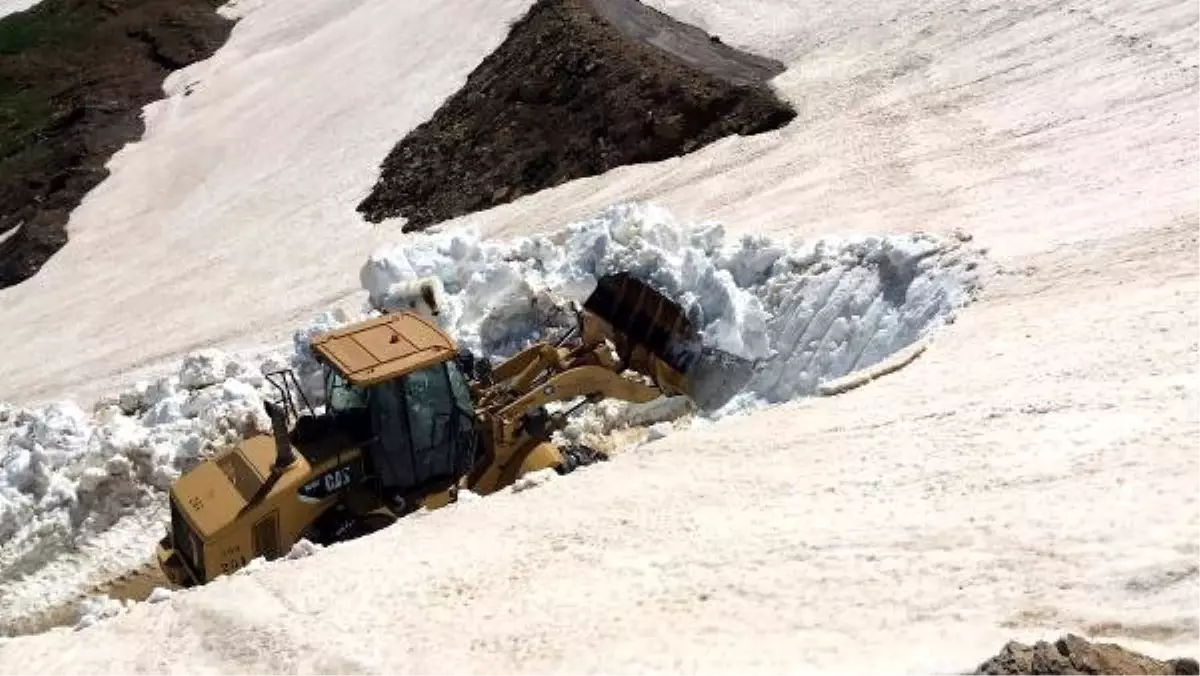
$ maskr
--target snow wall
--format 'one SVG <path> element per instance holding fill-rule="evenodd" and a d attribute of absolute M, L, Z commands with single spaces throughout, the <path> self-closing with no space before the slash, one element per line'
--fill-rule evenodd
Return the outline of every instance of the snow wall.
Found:
<path fill-rule="evenodd" d="M 19 631 L 30 616 L 70 600 L 92 584 L 146 562 L 163 531 L 169 483 L 208 454 L 249 434 L 269 431 L 261 400 L 275 396 L 263 373 L 291 366 L 312 401 L 321 404 L 319 368 L 307 348 L 311 337 L 376 313 L 375 307 L 407 307 L 412 280 L 432 276 L 440 280 L 444 308 L 437 321 L 475 354 L 499 358 L 570 326 L 569 300 L 583 301 L 603 274 L 627 270 L 680 302 L 709 345 L 765 364 L 741 395 L 712 417 L 751 410 L 813 393 L 818 384 L 871 365 L 949 321 L 976 295 L 984 251 L 968 247 L 969 235 L 943 239 L 922 234 L 783 242 L 760 236 L 729 237 L 719 223 L 677 224 L 667 211 L 651 205 L 622 203 L 555 233 L 500 242 L 483 241 L 471 229 L 409 237 L 404 244 L 372 255 L 360 272 L 368 299 L 360 313 L 326 312 L 295 333 L 292 350 L 249 359 L 204 349 L 185 358 L 176 375 L 134 385 L 124 392 L 97 402 L 90 413 L 69 401 L 28 410 L 0 404 L 0 599 L 0 636 Z M 679 415 L 684 409 L 667 405 L 652 413 L 603 401 L 567 432 L 648 423 Z"/>

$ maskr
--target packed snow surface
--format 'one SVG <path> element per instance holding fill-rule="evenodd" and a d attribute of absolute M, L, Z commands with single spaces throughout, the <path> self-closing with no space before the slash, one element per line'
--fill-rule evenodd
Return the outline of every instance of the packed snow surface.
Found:
<path fill-rule="evenodd" d="M 489 242 L 468 231 L 439 235 L 379 251 L 361 267 L 361 280 L 373 307 L 406 307 L 413 281 L 431 277 L 438 281 L 441 310 L 435 319 L 467 349 L 489 358 L 503 357 L 570 327 L 569 301 L 583 301 L 604 274 L 626 270 L 679 300 L 709 346 L 770 364 L 731 411 L 810 394 L 817 383 L 872 363 L 930 331 L 970 301 L 981 256 L 956 238 L 897 236 L 777 243 L 768 237 L 728 238 L 719 223 L 680 225 L 666 210 L 652 205 L 622 203 L 552 234 Z M 361 312 L 329 311 L 295 332 L 292 354 L 268 354 L 256 365 L 209 348 L 192 353 L 178 366 L 177 375 L 139 383 L 97 403 L 90 415 L 69 401 L 30 410 L 7 407 L 0 412 L 0 584 L 8 602 L 0 613 L 3 624 L 84 591 L 79 584 L 145 561 L 159 535 L 169 482 L 213 450 L 269 428 L 261 400 L 274 396 L 265 374 L 286 367 L 295 368 L 310 403 L 322 405 L 321 370 L 308 347 L 312 337 L 374 312 L 365 305 Z M 582 415 L 565 434 L 604 433 L 619 425 L 659 423 L 647 433 L 652 441 L 665 436 L 664 423 L 642 408 L 608 404 Z M 668 403 L 654 405 L 662 416 L 677 417 L 686 411 Z M 99 548 L 103 555 L 79 556 Z"/>
<path fill-rule="evenodd" d="M 1152 0 L 1027 3 L 895 0 L 831 5 L 773 0 L 649 0 L 651 5 L 789 67 L 773 84 L 800 116 L 772 134 L 724 139 L 686 157 L 628 167 L 560 186 L 446 225 L 477 227 L 482 239 L 549 232 L 621 201 L 654 200 L 685 220 L 720 219 L 733 242 L 746 233 L 785 239 L 966 230 L 1001 266 L 977 301 L 912 366 L 845 395 L 801 400 L 687 428 L 565 480 L 432 513 L 367 538 L 134 608 L 84 629 L 0 642 L 0 670 L 141 672 L 852 671 L 963 672 L 1011 640 L 1070 631 L 1117 640 L 1160 657 L 1196 653 L 1199 577 L 1197 318 L 1198 9 L 1194 2 Z M 164 99 L 146 108 L 146 136 L 113 157 L 109 177 L 71 214 L 70 241 L 30 282 L 0 291 L 0 397 L 32 411 L 74 392 L 79 401 L 179 372 L 177 361 L 199 347 L 240 348 L 285 340 L 316 311 L 335 305 L 357 312 L 362 262 L 399 229 L 364 225 L 355 212 L 392 144 L 435 112 L 529 5 L 529 1 L 244 0 L 232 9 L 243 18 L 217 55 L 167 78 Z M 116 544 L 141 527 L 125 518 L 106 532 Z M 55 424 L 69 432 L 80 416 L 63 410 Z M 79 558 L 101 558 L 121 548 L 97 546 Z"/>

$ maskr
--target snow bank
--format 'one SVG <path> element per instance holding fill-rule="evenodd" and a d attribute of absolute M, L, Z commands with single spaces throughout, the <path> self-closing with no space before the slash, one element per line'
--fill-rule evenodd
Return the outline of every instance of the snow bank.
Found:
<path fill-rule="evenodd" d="M 876 363 L 946 322 L 975 295 L 983 252 L 966 247 L 967 234 L 944 239 L 922 234 L 779 242 L 761 235 L 729 239 L 720 224 L 680 225 L 663 209 L 647 204 L 620 204 L 553 234 L 528 237 L 506 242 L 483 242 L 471 229 L 438 234 L 373 254 L 359 275 L 370 297 L 382 298 L 399 285 L 426 276 L 438 278 L 445 292 L 445 311 L 437 320 L 469 349 L 487 356 L 504 356 L 544 337 L 545 329 L 564 330 L 572 321 L 566 302 L 584 300 L 604 274 L 626 270 L 680 302 L 708 345 L 760 364 L 744 395 L 720 413 L 780 402 L 814 392 L 819 384 Z"/>
<path fill-rule="evenodd" d="M 163 495 L 171 481 L 215 449 L 231 444 L 251 433 L 270 429 L 262 407 L 263 376 L 215 351 L 203 351 L 185 358 L 177 375 L 136 384 L 115 397 L 98 402 L 90 415 L 72 402 L 57 402 L 35 410 L 0 406 L 0 593 L 6 601 L 0 612 L 0 634 L 17 616 L 58 603 L 83 589 L 90 579 L 53 564 L 64 556 L 83 554 L 100 542 L 121 555 L 102 557 L 72 556 L 72 561 L 96 574 L 113 574 L 145 562 L 162 530 L 145 526 L 166 511 Z M 109 542 L 111 533 L 120 533 L 122 542 Z M 63 584 L 66 577 L 74 579 L 74 585 Z M 231 372 L 245 379 L 229 378 Z"/>
<path fill-rule="evenodd" d="M 145 563 L 162 531 L 145 525 L 165 520 L 165 492 L 171 481 L 208 454 L 255 431 L 270 431 L 261 400 L 277 396 L 264 374 L 293 368 L 306 399 L 315 406 L 323 405 L 321 370 L 308 347 L 313 336 L 378 313 L 375 307 L 410 306 L 417 280 L 433 279 L 440 311 L 434 319 L 476 354 L 500 358 L 573 325 L 568 301 L 583 301 L 604 274 L 627 270 L 680 301 L 708 344 L 764 365 L 743 394 L 717 416 L 812 393 L 820 383 L 875 363 L 947 321 L 973 296 L 980 253 L 964 247 L 965 236 L 946 240 L 920 235 L 782 243 L 763 236 L 729 240 L 720 224 L 679 225 L 663 208 L 623 203 L 553 234 L 486 243 L 472 230 L 427 235 L 369 257 L 359 275 L 369 298 L 359 313 L 338 310 L 321 313 L 294 334 L 291 355 L 266 352 L 256 364 L 209 349 L 188 355 L 175 375 L 137 384 L 96 404 L 92 414 L 67 401 L 29 410 L 0 405 L 0 596 L 0 635 L 18 617 L 66 601 L 102 577 Z M 641 428 L 678 419 L 694 411 L 685 398 L 673 398 L 638 406 L 608 401 L 589 407 L 561 433 L 566 440 L 596 444 L 605 436 L 626 445 L 668 434 L 672 427 Z M 637 436 L 615 433 L 637 427 Z"/>

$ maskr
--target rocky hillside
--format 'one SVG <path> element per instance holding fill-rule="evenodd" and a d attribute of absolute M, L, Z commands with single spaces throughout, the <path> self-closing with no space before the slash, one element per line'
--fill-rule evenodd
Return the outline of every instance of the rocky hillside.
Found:
<path fill-rule="evenodd" d="M 109 175 L 104 164 L 120 147 L 142 135 L 141 107 L 161 97 L 161 83 L 168 73 L 211 55 L 226 39 L 233 23 L 214 12 L 222 0 L 46 0 L 29 10 L 0 19 L 0 289 L 31 278 L 67 241 L 67 219 L 84 195 Z"/>
<path fill-rule="evenodd" d="M 403 215 L 406 232 L 506 202 L 574 179 L 600 174 L 619 166 L 661 160 L 688 153 L 731 134 L 751 135 L 782 127 L 796 115 L 765 83 L 783 70 L 782 64 L 735 50 L 699 30 L 676 21 L 633 0 L 540 0 L 513 26 L 506 40 L 471 73 L 464 86 L 427 121 L 408 134 L 386 157 L 378 183 L 357 209 L 372 222 Z"/>

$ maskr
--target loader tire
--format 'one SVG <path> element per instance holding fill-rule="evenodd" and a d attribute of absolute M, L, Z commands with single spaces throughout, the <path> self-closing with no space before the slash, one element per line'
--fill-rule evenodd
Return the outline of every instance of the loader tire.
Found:
<path fill-rule="evenodd" d="M 559 448 L 564 462 L 555 468 L 559 475 L 565 475 L 581 467 L 609 460 L 608 454 L 585 445 L 573 444 Z"/>
<path fill-rule="evenodd" d="M 301 533 L 302 537 L 316 544 L 326 546 L 359 538 L 368 535 L 389 525 L 395 521 L 376 514 L 355 515 L 343 505 L 338 504 L 326 511 Z"/>

